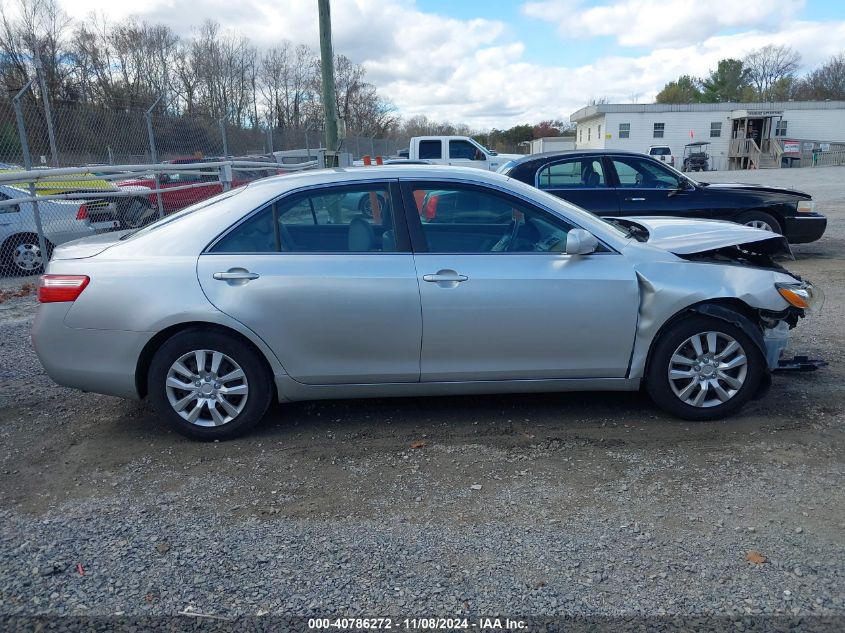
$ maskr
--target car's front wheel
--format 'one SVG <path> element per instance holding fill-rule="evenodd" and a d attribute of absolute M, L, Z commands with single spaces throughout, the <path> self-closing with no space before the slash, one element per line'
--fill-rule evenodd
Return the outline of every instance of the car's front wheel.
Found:
<path fill-rule="evenodd" d="M 676 416 L 690 420 L 712 420 L 728 416 L 742 407 L 757 391 L 766 368 L 762 355 L 754 341 L 739 327 L 720 319 L 702 316 L 694 316 L 678 320 L 662 335 L 653 348 L 646 377 L 646 390 L 657 405 Z"/>
<path fill-rule="evenodd" d="M 782 234 L 783 230 L 780 223 L 775 217 L 768 213 L 760 211 L 752 211 L 742 215 L 738 221 L 744 225 L 769 231 L 775 233 Z"/>
<path fill-rule="evenodd" d="M 269 371 L 257 352 L 247 344 L 222 332 L 201 330 L 188 330 L 175 335 L 164 343 L 153 357 L 148 374 L 148 389 L 150 398 L 155 408 L 179 433 L 195 439 L 209 440 L 230 438 L 243 433 L 252 427 L 264 416 L 272 396 L 272 383 Z"/>

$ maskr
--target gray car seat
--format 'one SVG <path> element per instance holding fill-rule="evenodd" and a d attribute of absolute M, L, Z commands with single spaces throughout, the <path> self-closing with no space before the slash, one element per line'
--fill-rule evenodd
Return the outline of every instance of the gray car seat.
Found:
<path fill-rule="evenodd" d="M 370 222 L 362 216 L 354 217 L 350 222 L 348 232 L 348 248 L 349 252 L 369 252 L 376 249 L 376 241 L 374 229 Z"/>

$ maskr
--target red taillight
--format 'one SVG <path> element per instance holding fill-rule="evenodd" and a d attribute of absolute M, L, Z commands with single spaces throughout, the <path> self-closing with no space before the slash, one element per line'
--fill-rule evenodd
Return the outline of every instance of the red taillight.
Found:
<path fill-rule="evenodd" d="M 38 292 L 38 299 L 40 303 L 63 302 L 72 302 L 76 300 L 88 284 L 90 280 L 88 276 L 80 275 L 65 275 L 45 274 L 40 277 Z"/>
<path fill-rule="evenodd" d="M 81 220 L 88 219 L 88 210 L 86 205 L 82 204 L 79 208 L 76 218 L 77 220 Z"/>

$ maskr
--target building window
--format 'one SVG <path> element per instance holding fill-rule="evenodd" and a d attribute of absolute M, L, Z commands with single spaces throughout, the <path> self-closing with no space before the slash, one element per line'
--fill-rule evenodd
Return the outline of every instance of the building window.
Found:
<path fill-rule="evenodd" d="M 665 123 L 654 123 L 653 130 L 653 138 L 663 138 L 665 129 Z"/>
<path fill-rule="evenodd" d="M 630 138 L 630 123 L 619 123 L 619 130 L 618 134 L 619 138 Z"/>
<path fill-rule="evenodd" d="M 597 139 L 601 139 L 601 124 L 598 125 L 597 135 Z"/>
<path fill-rule="evenodd" d="M 579 142 L 582 142 L 583 140 L 583 129 L 580 129 L 578 130 L 579 134 Z"/>
<path fill-rule="evenodd" d="M 711 138 L 719 138 L 721 135 L 722 122 L 711 122 L 710 135 Z"/>
<path fill-rule="evenodd" d="M 775 136 L 782 136 L 780 137 L 786 136 L 787 132 L 787 121 L 783 120 L 779 120 L 776 125 L 775 132 Z"/>
<path fill-rule="evenodd" d="M 591 128 L 588 128 L 588 143 L 591 139 Z"/>

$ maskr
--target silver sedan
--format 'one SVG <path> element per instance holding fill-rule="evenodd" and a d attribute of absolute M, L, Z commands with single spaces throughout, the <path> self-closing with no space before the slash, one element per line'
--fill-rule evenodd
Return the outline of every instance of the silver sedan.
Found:
<path fill-rule="evenodd" d="M 781 235 L 729 223 L 662 218 L 621 218 L 607 221 L 534 188 L 479 169 L 406 165 L 317 171 L 262 180 L 208 200 L 138 230 L 96 236 L 57 247 L 39 288 L 40 305 L 31 338 L 48 375 L 64 386 L 134 399 L 148 398 L 177 431 L 199 439 L 231 437 L 260 421 L 270 402 L 332 398 L 591 390 L 646 390 L 660 407 L 679 417 L 701 421 L 730 415 L 766 386 L 792 329 L 816 301 L 813 287 L 780 267 L 772 258 L 789 250 Z"/>

